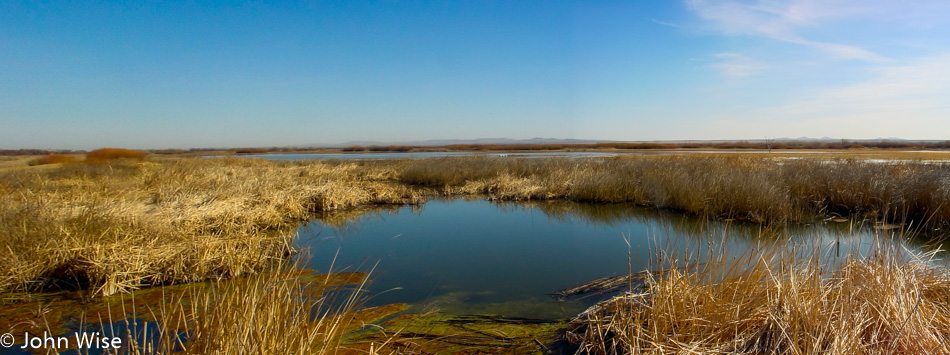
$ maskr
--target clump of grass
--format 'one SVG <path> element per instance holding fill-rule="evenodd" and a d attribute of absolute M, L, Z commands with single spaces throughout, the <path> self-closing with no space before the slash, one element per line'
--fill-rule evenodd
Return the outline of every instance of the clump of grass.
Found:
<path fill-rule="evenodd" d="M 95 150 L 86 153 L 86 163 L 91 164 L 103 164 L 118 159 L 128 159 L 141 160 L 146 157 L 146 152 L 138 150 L 115 148 L 103 148 Z"/>
<path fill-rule="evenodd" d="M 602 354 L 675 353 L 780 353 L 798 354 L 950 353 L 950 345 L 945 341 L 950 334 L 950 274 L 945 265 L 936 265 L 932 255 L 910 255 L 896 247 L 878 247 L 871 255 L 861 258 L 849 258 L 837 267 L 823 266 L 816 257 L 802 261 L 774 249 L 756 250 L 737 260 L 715 259 L 694 268 L 671 267 L 647 276 L 644 290 L 622 295 L 601 303 L 574 321 L 577 326 L 568 337 L 579 344 L 581 352 Z"/>
<path fill-rule="evenodd" d="M 30 160 L 27 164 L 31 166 L 53 164 L 64 164 L 73 163 L 79 160 L 76 156 L 60 154 L 54 154 L 52 153 L 45 156 L 40 157 Z"/>
<path fill-rule="evenodd" d="M 359 279 L 348 278 L 339 280 L 333 275 L 318 275 L 302 278 L 296 270 L 281 272 L 267 272 L 244 278 L 215 284 L 199 293 L 188 295 L 188 300 L 172 299 L 164 302 L 162 308 L 154 310 L 160 329 L 153 337 L 135 341 L 134 348 L 141 350 L 157 345 L 158 354 L 178 350 L 188 354 L 206 354 L 211 353 L 234 354 L 254 353 L 265 354 L 275 353 L 318 354 L 335 353 L 344 348 L 347 334 L 371 322 L 405 309 L 405 305 L 401 304 L 366 309 L 361 307 L 366 276 Z M 384 350 L 388 342 L 384 337 L 369 347 L 373 353 Z M 356 282 L 351 288 L 344 289 L 341 280 L 345 283 Z"/>
<path fill-rule="evenodd" d="M 244 159 L 177 159 L 148 161 L 117 161 L 108 166 L 74 165 L 47 171 L 9 171 L 0 177 L 0 290 L 31 290 L 65 288 L 89 289 L 107 295 L 149 285 L 170 284 L 240 276 L 266 269 L 273 263 L 289 257 L 294 251 L 291 245 L 297 224 L 318 212 L 377 204 L 398 204 L 417 203 L 422 199 L 413 189 L 386 181 L 387 172 L 381 169 L 365 170 L 354 164 L 281 163 Z"/>
<path fill-rule="evenodd" d="M 64 335 L 77 330 L 81 333 L 97 332 L 108 337 L 120 337 L 122 346 L 119 353 L 149 354 L 183 353 L 190 354 L 222 353 L 227 354 L 264 354 L 279 353 L 312 354 L 335 353 L 347 348 L 355 333 L 367 325 L 406 309 L 405 303 L 369 308 L 362 307 L 369 274 L 356 272 L 319 274 L 314 271 L 278 265 L 273 268 L 247 277 L 138 291 L 131 294 L 80 301 L 69 297 L 40 300 L 15 306 L 14 310 L 4 309 L 0 316 L 9 328 L 3 331 L 18 335 L 22 333 Z M 360 348 L 373 349 L 369 353 L 384 350 L 390 341 L 384 335 L 360 341 Z M 68 345 L 59 344 L 46 351 L 66 351 L 66 347 L 79 345 L 71 339 Z M 20 346 L 27 340 L 19 337 L 13 340 Z"/>

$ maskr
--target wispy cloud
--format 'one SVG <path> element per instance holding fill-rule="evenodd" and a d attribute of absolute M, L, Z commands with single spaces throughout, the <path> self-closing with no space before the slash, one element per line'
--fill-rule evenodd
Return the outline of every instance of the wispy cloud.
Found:
<path fill-rule="evenodd" d="M 721 60 L 719 62 L 709 65 L 718 70 L 723 74 L 730 77 L 746 77 L 757 73 L 767 68 L 768 67 L 764 64 L 739 53 L 727 52 L 714 55 Z"/>
<path fill-rule="evenodd" d="M 873 12 L 876 8 L 864 2 L 799 0 L 784 2 L 776 2 L 763 0 L 745 1 L 736 1 L 686 0 L 688 8 L 709 24 L 713 30 L 729 35 L 748 35 L 801 45 L 819 50 L 840 59 L 857 60 L 880 63 L 890 61 L 889 58 L 860 47 L 843 43 L 835 43 L 813 40 L 803 37 L 800 33 L 802 29 L 819 26 L 826 22 L 842 18 Z"/>
<path fill-rule="evenodd" d="M 663 21 L 655 19 L 651 19 L 651 21 L 657 24 L 664 26 L 676 28 L 682 28 L 682 26 L 677 24 L 665 21 Z"/>

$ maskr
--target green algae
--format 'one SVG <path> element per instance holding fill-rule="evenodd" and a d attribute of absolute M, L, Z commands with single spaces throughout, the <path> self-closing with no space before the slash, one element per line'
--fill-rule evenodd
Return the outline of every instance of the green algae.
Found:
<path fill-rule="evenodd" d="M 450 353 L 461 354 L 506 353 L 531 354 L 550 353 L 557 345 L 558 335 L 565 329 L 566 323 L 559 321 L 538 319 L 505 317 L 492 315 L 455 315 L 440 313 L 428 313 L 424 314 L 404 314 L 381 324 L 379 331 L 367 334 L 350 342 L 346 347 L 354 351 L 366 350 L 370 347 L 385 343 L 392 349 L 414 353 Z"/>

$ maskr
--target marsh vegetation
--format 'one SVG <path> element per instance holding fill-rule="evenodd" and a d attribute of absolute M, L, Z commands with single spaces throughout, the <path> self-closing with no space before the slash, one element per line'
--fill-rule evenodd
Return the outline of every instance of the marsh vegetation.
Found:
<path fill-rule="evenodd" d="M 950 165 L 909 161 L 882 163 L 853 160 L 804 159 L 780 160 L 755 156 L 650 156 L 594 159 L 471 157 L 386 161 L 273 162 L 254 159 L 169 159 L 116 156 L 95 165 L 64 161 L 56 168 L 0 171 L 0 289 L 6 292 L 81 290 L 93 298 L 119 294 L 150 286 L 225 280 L 249 283 L 208 293 L 204 301 L 177 302 L 157 322 L 169 333 L 187 323 L 187 341 L 170 336 L 161 349 L 194 347 L 195 352 L 268 351 L 279 348 L 334 349 L 341 347 L 349 325 L 321 328 L 348 313 L 359 312 L 359 301 L 320 312 L 301 311 L 300 291 L 314 288 L 292 283 L 300 278 L 267 276 L 280 269 L 297 253 L 293 243 L 299 223 L 325 211 L 353 211 L 370 206 L 419 204 L 433 197 L 478 196 L 494 200 L 531 201 L 566 200 L 590 203 L 631 203 L 712 218 L 744 220 L 764 226 L 794 225 L 834 217 L 886 222 L 932 235 L 950 221 Z M 687 350 L 810 353 L 856 349 L 897 351 L 944 350 L 950 313 L 943 300 L 946 268 L 886 250 L 832 269 L 787 259 L 781 251 L 756 251 L 741 268 L 727 259 L 696 270 L 668 266 L 650 277 L 646 291 L 620 296 L 572 331 L 584 340 L 580 348 L 595 352 L 679 352 Z M 222 344 L 208 340 L 236 326 L 248 329 L 247 339 L 270 339 L 251 347 L 245 343 Z M 380 351 L 378 345 L 408 344 L 393 338 L 365 338 L 363 351 Z M 272 339 L 277 334 L 292 334 L 295 339 Z"/>

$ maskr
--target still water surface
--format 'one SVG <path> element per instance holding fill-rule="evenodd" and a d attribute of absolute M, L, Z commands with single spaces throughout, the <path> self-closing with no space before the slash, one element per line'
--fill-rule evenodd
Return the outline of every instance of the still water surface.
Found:
<path fill-rule="evenodd" d="M 431 201 L 421 206 L 388 208 L 326 215 L 301 227 L 298 245 L 308 249 L 313 268 L 326 271 L 332 265 L 334 271 L 367 271 L 375 267 L 373 281 L 369 288 L 370 306 L 398 302 L 411 303 L 415 311 L 438 310 L 461 313 L 489 313 L 520 317 L 563 318 L 576 314 L 598 299 L 555 301 L 550 293 L 599 278 L 627 274 L 629 249 L 631 255 L 629 267 L 635 271 L 651 268 L 651 256 L 659 249 L 681 254 L 689 250 L 697 254 L 737 255 L 747 251 L 750 245 L 758 242 L 789 243 L 804 249 L 824 248 L 826 257 L 835 259 L 848 252 L 865 253 L 874 242 L 874 231 L 869 228 L 858 228 L 849 223 L 822 223 L 806 226 L 785 227 L 761 239 L 762 226 L 694 218 L 677 213 L 623 204 L 584 204 L 559 201 L 522 204 L 457 199 Z"/>

